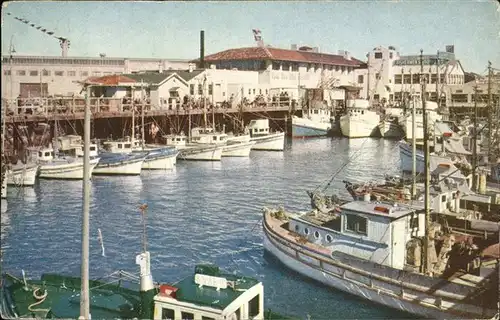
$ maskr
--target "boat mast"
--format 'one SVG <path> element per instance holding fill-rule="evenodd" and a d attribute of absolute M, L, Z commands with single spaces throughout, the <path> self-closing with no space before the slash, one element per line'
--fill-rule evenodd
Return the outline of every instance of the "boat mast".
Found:
<path fill-rule="evenodd" d="M 493 136 L 493 116 L 494 112 L 491 86 L 492 70 L 492 65 L 490 61 L 488 61 L 488 89 L 487 87 L 488 93 L 488 109 L 487 107 L 488 113 L 488 131 L 489 129 L 488 138 L 488 163 L 493 163 L 493 154 L 492 150 L 493 146 L 492 142 Z"/>
<path fill-rule="evenodd" d="M 134 145 L 135 137 L 135 112 L 134 95 L 134 90 L 131 90 L 132 94 L 131 101 L 132 107 L 131 105 L 132 115 L 131 132 L 131 142 L 132 146 Z"/>
<path fill-rule="evenodd" d="M 423 122 L 424 156 L 424 169 L 425 181 L 424 185 L 425 189 L 424 201 L 425 219 L 425 252 L 424 257 L 425 261 L 424 268 L 424 274 L 429 274 L 431 271 L 430 251 L 429 248 L 430 243 L 429 239 L 430 217 L 430 205 L 429 200 L 430 194 L 429 190 L 430 186 L 429 157 L 428 134 L 427 120 L 426 103 L 426 99 L 425 95 L 426 91 L 426 84 L 427 80 L 423 73 L 423 50 L 420 50 L 420 68 L 421 66 L 420 74 L 421 92 L 422 96 L 421 98 L 422 102 Z"/>
<path fill-rule="evenodd" d="M 141 117 L 141 147 L 143 151 L 144 149 L 145 138 L 144 135 L 144 115 L 145 103 L 144 88 L 144 84 L 142 78 L 141 80 L 141 94 L 142 98 Z"/>
<path fill-rule="evenodd" d="M 412 199 L 416 199 L 416 177 L 417 173 L 416 166 L 416 98 L 414 95 L 412 98 L 412 105 L 413 103 L 412 110 Z"/>
<path fill-rule="evenodd" d="M 473 126 L 472 155 L 472 191 L 476 192 L 477 188 L 476 170 L 477 164 L 477 132 L 478 134 L 477 125 L 477 83 L 474 87 L 474 101 L 473 122 Z"/>
<path fill-rule="evenodd" d="M 89 286 L 89 225 L 90 191 L 90 160 L 89 156 L 90 150 L 90 104 L 89 102 L 90 86 L 87 86 L 85 99 L 86 101 L 84 117 L 84 152 L 83 185 L 83 206 L 82 229 L 82 247 L 81 270 L 81 285 L 80 308 L 80 319 L 90 319 Z"/>
<path fill-rule="evenodd" d="M 206 87 L 205 89 L 207 77 L 206 79 L 206 74 L 205 73 L 203 81 L 203 91 L 202 89 L 203 96 L 202 94 L 203 103 L 204 125 L 204 129 L 206 129 L 207 125 L 207 115 L 205 94 Z"/>

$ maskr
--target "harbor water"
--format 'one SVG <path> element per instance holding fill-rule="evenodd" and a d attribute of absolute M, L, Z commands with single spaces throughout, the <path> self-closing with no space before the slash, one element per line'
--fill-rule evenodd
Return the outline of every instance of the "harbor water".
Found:
<path fill-rule="evenodd" d="M 152 257 L 152 270 L 155 282 L 173 282 L 191 274 L 197 263 L 216 263 L 222 268 L 258 278 L 265 286 L 265 307 L 280 312 L 305 318 L 309 315 L 313 319 L 344 319 L 407 318 L 411 316 L 357 298 L 309 280 L 287 269 L 263 251 L 261 219 L 263 206 L 282 206 L 290 210 L 308 210 L 311 202 L 305 191 L 325 187 L 334 173 L 341 170 L 325 192 L 335 192 L 348 198 L 342 180 L 363 181 L 370 179 L 382 180 L 385 174 L 397 173 L 399 165 L 399 151 L 397 142 L 370 138 L 363 139 L 323 138 L 323 139 L 287 140 L 284 152 L 252 152 L 250 158 L 223 158 L 221 162 L 194 162 L 178 161 L 175 171 L 143 172 L 141 176 L 125 177 L 93 177 L 91 191 L 90 276 L 94 279 L 120 269 L 139 273 L 134 258 L 142 249 L 142 230 L 140 204 L 147 204 L 147 245 Z M 32 188 L 17 189 L 12 187 L 8 192 L 8 209 L 1 217 L 2 270 L 18 275 L 24 269 L 28 277 L 35 278 L 48 271 L 80 276 L 82 193 L 82 182 L 41 180 Z M 98 228 L 102 231 L 104 252 L 98 238 Z"/>

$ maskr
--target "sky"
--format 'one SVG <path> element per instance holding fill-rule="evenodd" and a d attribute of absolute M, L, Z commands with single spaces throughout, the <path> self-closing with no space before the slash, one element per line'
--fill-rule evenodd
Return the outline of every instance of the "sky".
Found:
<path fill-rule="evenodd" d="M 319 47 L 321 52 L 335 54 L 340 50 L 346 50 L 359 60 L 366 60 L 366 53 L 378 46 L 395 46 L 401 55 L 419 54 L 422 48 L 426 54 L 434 54 L 439 50 L 444 51 L 446 45 L 454 45 L 456 55 L 466 71 L 484 74 L 489 60 L 495 68 L 500 68 L 500 7 L 496 0 L 456 0 L 452 1 L 434 0 L 355 1 L 236 1 L 128 2 L 55 1 L 3 2 L 2 15 L 2 54 L 8 54 L 11 39 L 17 55 L 44 55 L 61 56 L 58 40 L 15 19 L 14 16 L 26 19 L 71 41 L 69 56 L 85 56 L 96 57 L 103 52 L 108 57 L 126 57 L 196 59 L 199 55 L 199 30 L 205 30 L 205 55 L 232 48 L 256 46 L 251 29 L 260 29 L 264 42 L 275 47 L 289 49 L 292 44 Z"/>

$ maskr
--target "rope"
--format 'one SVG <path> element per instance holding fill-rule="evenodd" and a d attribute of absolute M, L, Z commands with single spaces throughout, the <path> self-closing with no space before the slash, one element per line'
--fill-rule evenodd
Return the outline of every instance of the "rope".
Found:
<path fill-rule="evenodd" d="M 33 292 L 33 297 L 38 301 L 28 306 L 28 310 L 32 312 L 48 312 L 51 310 L 49 309 L 33 309 L 33 307 L 43 303 L 48 295 L 48 291 L 46 289 L 43 295 L 37 295 L 37 292 L 42 288 L 37 287 Z"/>

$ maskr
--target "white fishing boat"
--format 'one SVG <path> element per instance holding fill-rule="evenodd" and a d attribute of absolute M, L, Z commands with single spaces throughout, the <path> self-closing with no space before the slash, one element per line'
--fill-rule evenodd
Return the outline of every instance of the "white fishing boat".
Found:
<path fill-rule="evenodd" d="M 187 143 L 188 137 L 182 134 L 178 135 L 172 134 L 174 135 L 166 135 L 162 137 L 166 140 L 166 145 L 175 146 L 179 151 L 178 158 L 182 160 L 188 160 L 211 161 L 220 161 L 222 156 L 223 146 L 219 145 L 211 145 L 197 144 Z"/>
<path fill-rule="evenodd" d="M 399 123 L 404 114 L 402 108 L 386 108 L 385 113 L 382 118 L 378 126 L 382 138 L 390 138 L 399 139 L 403 138 L 405 134 L 403 129 Z"/>
<path fill-rule="evenodd" d="M 301 117 L 296 116 L 292 116 L 292 137 L 296 138 L 307 137 L 311 137 L 326 136 L 332 128 L 332 122 L 331 111 L 326 108 L 312 108 L 303 109 L 303 113 Z"/>
<path fill-rule="evenodd" d="M 347 100 L 347 106 L 346 113 L 340 117 L 340 127 L 343 136 L 350 138 L 357 138 L 374 136 L 378 131 L 378 126 L 380 122 L 380 115 L 375 111 L 368 109 L 370 101 L 361 99 Z"/>
<path fill-rule="evenodd" d="M 44 148 L 38 151 L 39 177 L 41 179 L 71 179 L 82 180 L 84 175 L 83 171 L 84 167 L 83 163 L 83 159 L 69 156 L 55 157 L 53 148 Z M 99 162 L 99 158 L 91 159 L 89 174 L 91 175 L 94 169 Z"/>
<path fill-rule="evenodd" d="M 221 133 L 215 132 L 213 128 L 208 127 L 204 128 L 197 127 L 191 130 L 191 142 L 195 144 L 212 145 L 218 145 L 223 147 L 222 153 L 222 157 L 249 157 L 252 146 L 256 143 L 253 141 L 249 141 L 249 136 L 241 136 L 237 138 L 231 137 L 234 139 L 228 139 L 228 135 L 225 133 Z"/>
<path fill-rule="evenodd" d="M 38 164 L 27 164 L 19 163 L 15 165 L 9 165 L 6 173 L 7 179 L 7 184 L 16 186 L 25 187 L 34 186 L 38 172 Z"/>
<path fill-rule="evenodd" d="M 93 175 L 140 175 L 143 163 L 148 153 L 132 153 L 132 142 L 124 140 L 126 141 L 107 141 L 103 142 L 103 146 L 104 152 L 99 152 L 100 161 L 93 171 Z M 122 152 L 119 150 L 125 150 Z"/>
<path fill-rule="evenodd" d="M 419 140 L 423 139 L 423 112 L 421 99 L 415 99 L 410 102 L 411 107 L 409 112 L 400 119 L 400 125 L 405 133 L 406 139 L 409 140 L 413 139 L 413 135 L 412 122 L 413 118 L 411 109 L 414 105 L 416 109 L 415 111 L 416 139 Z M 436 102 L 426 101 L 426 108 L 428 115 L 428 126 L 427 130 L 432 131 L 432 127 L 436 121 L 443 119 L 437 112 L 438 106 Z"/>
<path fill-rule="evenodd" d="M 248 127 L 250 134 L 250 141 L 254 141 L 255 145 L 252 146 L 252 150 L 273 151 L 284 151 L 285 132 L 270 132 L 269 123 L 269 119 L 257 119 L 255 120 L 251 120 Z"/>

